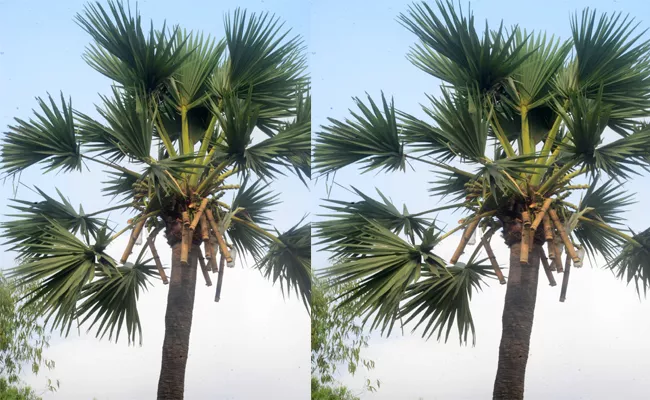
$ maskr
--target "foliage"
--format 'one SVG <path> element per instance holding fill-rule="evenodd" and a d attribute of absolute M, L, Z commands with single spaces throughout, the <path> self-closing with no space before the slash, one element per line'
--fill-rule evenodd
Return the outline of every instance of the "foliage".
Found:
<path fill-rule="evenodd" d="M 16 175 L 33 165 L 42 164 L 47 171 L 70 172 L 92 162 L 108 170 L 102 193 L 119 201 L 117 206 L 87 214 L 81 206 L 77 210 L 61 192 L 58 199 L 37 189 L 42 201 L 14 200 L 12 220 L 2 223 L 2 237 L 20 255 L 20 264 L 10 272 L 22 285 L 35 285 L 32 299 L 55 327 L 68 334 L 73 320 L 97 329 L 97 335 L 118 339 L 123 328 L 130 343 L 142 340 L 137 298 L 158 274 L 143 251 L 133 263 L 128 262 L 133 242 L 118 262 L 105 253 L 106 247 L 121 235 L 144 224 L 143 234 L 154 236 L 179 221 L 185 212 L 198 221 L 200 204 L 207 199 L 207 208 L 215 217 L 215 225 L 207 228 L 211 239 L 223 238 L 226 246 L 251 255 L 263 273 L 288 291 L 296 291 L 308 308 L 310 293 L 310 225 L 295 226 L 286 232 L 273 231 L 268 214 L 277 203 L 268 183 L 278 175 L 293 172 L 304 182 L 311 177 L 310 153 L 311 101 L 304 42 L 300 36 L 290 34 L 278 18 L 267 13 L 251 14 L 239 9 L 224 17 L 225 37 L 221 40 L 177 27 L 157 29 L 143 22 L 138 12 L 119 1 L 109 0 L 106 5 L 90 2 L 75 20 L 92 39 L 83 57 L 90 67 L 114 81 L 110 92 L 95 105 L 97 119 L 73 107 L 69 98 L 38 100 L 40 109 L 30 121 L 15 120 L 0 145 L 0 167 L 6 176 Z M 135 215 L 125 227 L 111 227 L 103 214 L 118 209 Z M 221 199 L 232 190 L 237 191 L 230 205 Z"/>
<path fill-rule="evenodd" d="M 537 235 L 544 236 L 544 215 L 557 215 L 558 223 L 547 227 L 557 241 L 566 233 L 563 249 L 585 249 L 590 256 L 603 255 L 618 277 L 634 283 L 639 293 L 650 287 L 648 231 L 635 234 L 625 226 L 620 213 L 631 203 L 619 185 L 650 167 L 650 130 L 644 119 L 650 117 L 650 42 L 630 17 L 587 10 L 570 18 L 572 38 L 565 40 L 500 24 L 495 29 L 487 23 L 481 32 L 471 10 L 462 10 L 450 1 L 437 0 L 434 5 L 416 2 L 398 19 L 418 40 L 407 57 L 414 65 L 443 82 L 439 96 L 428 95 L 421 118 L 400 110 L 382 93 L 381 104 L 369 97 L 365 104 L 355 98 L 356 108 L 349 111 L 352 118 L 330 119 L 315 138 L 315 168 L 322 176 L 356 164 L 363 173 L 371 170 L 400 171 L 406 160 L 423 164 L 437 175 L 430 193 L 453 199 L 435 209 L 416 214 L 401 212 L 381 193 L 382 203 L 355 189 L 358 200 L 327 199 L 325 217 L 315 225 L 319 243 L 332 254 L 333 265 L 323 273 L 334 285 L 345 285 L 346 301 L 356 301 L 355 314 L 388 334 L 396 323 L 416 322 L 427 337 L 435 333 L 446 340 L 455 323 L 462 342 L 467 342 L 468 332 L 475 333 L 469 303 L 472 294 L 492 272 L 477 256 L 497 231 L 502 231 L 509 246 L 525 237 L 524 214 L 539 222 Z M 445 209 L 460 210 L 467 214 L 447 233 L 437 227 L 431 213 Z M 460 230 L 465 232 L 453 258 L 447 261 L 437 255 L 441 240 Z M 485 238 L 465 263 L 458 261 L 475 229 L 484 232 Z M 598 178 L 606 175 L 617 183 L 598 186 Z M 578 267 L 583 263 L 577 251 L 570 260 Z"/>
<path fill-rule="evenodd" d="M 345 366 L 350 374 L 356 374 L 361 367 L 368 371 L 374 369 L 374 361 L 363 358 L 361 354 L 362 350 L 368 346 L 368 336 L 364 333 L 363 328 L 354 318 L 354 312 L 355 302 L 344 304 L 340 302 L 341 297 L 345 295 L 345 288 L 333 286 L 327 281 L 315 280 L 312 286 L 311 360 L 312 364 L 312 398 L 332 399 L 337 398 L 352 400 L 358 398 L 352 394 L 348 388 L 341 386 L 336 382 L 335 376 L 340 366 Z M 366 390 L 375 391 L 380 387 L 380 382 L 373 383 L 367 378 L 366 383 Z"/>
<path fill-rule="evenodd" d="M 53 369 L 55 365 L 54 361 L 46 358 L 43 351 L 49 347 L 49 338 L 43 324 L 39 319 L 39 305 L 29 302 L 34 285 L 20 287 L 0 274 L 0 399 L 29 400 L 40 399 L 31 388 L 22 385 L 20 377 L 24 372 L 24 368 L 28 367 L 32 373 L 39 374 L 43 365 L 49 370 Z M 54 391 L 58 386 L 58 381 L 54 384 L 48 379 L 48 389 Z"/>

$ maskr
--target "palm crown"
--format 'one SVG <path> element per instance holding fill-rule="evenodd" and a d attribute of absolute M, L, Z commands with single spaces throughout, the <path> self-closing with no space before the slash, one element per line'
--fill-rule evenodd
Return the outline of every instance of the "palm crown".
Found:
<path fill-rule="evenodd" d="M 299 37 L 291 37 L 277 18 L 266 14 L 249 16 L 240 9 L 225 18 L 225 39 L 218 41 L 204 35 L 175 28 L 143 31 L 139 14 L 134 15 L 120 3 L 110 2 L 107 10 L 99 4 L 89 4 L 76 21 L 94 40 L 83 57 L 91 67 L 114 81 L 111 96 L 101 96 L 101 104 L 96 107 L 100 121 L 72 108 L 70 100 L 39 100 L 40 109 L 30 121 L 17 120 L 6 134 L 2 146 L 2 168 L 10 176 L 40 162 L 47 171 L 81 171 L 86 159 L 110 169 L 103 194 L 119 199 L 119 205 L 93 213 L 75 210 L 61 193 L 59 200 L 39 190 L 43 200 L 37 203 L 15 200 L 13 220 L 4 223 L 4 236 L 22 258 L 13 272 L 24 283 L 38 282 L 34 299 L 42 299 L 48 319 L 52 316 L 55 327 L 68 331 L 73 320 L 98 324 L 98 334 L 118 335 L 125 322 L 130 342 L 141 332 L 136 302 L 140 292 L 157 273 L 166 284 L 167 279 L 154 245 L 155 236 L 164 229 L 168 240 L 182 241 L 181 262 L 187 262 L 190 245 L 204 242 L 207 265 L 202 266 L 207 284 L 211 284 L 208 270 L 219 271 L 216 298 L 218 302 L 225 262 L 231 266 L 236 252 L 252 254 L 262 272 L 286 290 L 298 292 L 306 306 L 310 295 L 310 225 L 299 223 L 282 234 L 269 229 L 269 211 L 279 200 L 268 188 L 268 182 L 288 169 L 304 180 L 310 178 L 310 152 L 311 104 L 303 44 Z M 100 214 L 117 209 L 131 210 L 135 215 L 124 228 L 114 234 Z M 131 230 L 127 247 L 119 263 L 104 252 L 116 237 Z M 137 239 L 148 230 L 147 244 L 132 263 L 127 262 Z M 254 131 L 259 128 L 267 138 L 253 141 Z M 236 193 L 230 205 L 222 200 L 228 191 Z M 144 251 L 149 248 L 153 257 L 148 259 Z"/>
<path fill-rule="evenodd" d="M 382 95 L 381 101 L 354 99 L 359 110 L 346 120 L 331 119 L 315 139 L 315 165 L 322 175 L 356 163 L 366 170 L 402 171 L 411 160 L 433 166 L 440 179 L 433 182 L 432 194 L 454 199 L 445 206 L 419 213 L 400 212 L 384 195 L 380 201 L 358 191 L 359 202 L 327 200 L 325 220 L 317 223 L 317 237 L 334 256 L 334 265 L 323 273 L 339 284 L 357 282 L 348 292 L 350 301 L 358 301 L 358 314 L 389 333 L 396 321 L 416 321 L 426 335 L 448 336 L 455 321 L 463 342 L 474 329 L 469 303 L 473 291 L 489 276 L 506 283 L 490 245 L 491 236 L 502 229 L 507 246 L 521 243 L 521 264 L 530 262 L 529 248 L 547 244 L 549 263 L 544 253 L 541 258 L 551 285 L 556 285 L 552 271 L 564 272 L 560 300 L 564 302 L 571 263 L 580 268 L 585 254 L 605 256 L 609 268 L 644 292 L 650 284 L 650 230 L 634 233 L 623 227 L 621 213 L 631 200 L 613 183 L 598 184 L 602 175 L 621 183 L 649 167 L 650 129 L 640 121 L 650 115 L 650 42 L 643 40 L 635 22 L 619 14 L 598 16 L 589 9 L 571 19 L 572 39 L 566 41 L 514 27 L 477 31 L 472 14 L 460 14 L 451 3 L 437 2 L 437 10 L 424 3 L 415 4 L 398 20 L 420 39 L 407 56 L 415 66 L 443 82 L 440 97 L 427 96 L 431 104 L 422 106 L 426 120 L 398 110 Z M 467 213 L 455 228 L 443 233 L 426 214 L 454 208 Z M 441 240 L 462 229 L 462 239 L 449 264 L 434 252 Z M 458 262 L 468 243 L 479 230 L 484 234 L 467 263 Z M 488 257 L 480 261 L 478 254 L 483 247 Z"/>

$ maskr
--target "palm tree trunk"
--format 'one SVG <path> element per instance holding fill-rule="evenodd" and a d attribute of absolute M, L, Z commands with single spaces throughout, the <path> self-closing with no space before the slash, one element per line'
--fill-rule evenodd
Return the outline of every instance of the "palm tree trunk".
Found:
<path fill-rule="evenodd" d="M 520 260 L 521 243 L 512 243 L 510 247 L 510 260 L 509 273 L 502 322 L 502 336 L 499 351 L 498 368 L 494 385 L 493 400 L 518 400 L 523 399 L 525 374 L 533 322 L 539 271 L 540 257 L 540 244 L 535 244 L 529 255 L 529 265 L 521 265 Z"/>
<path fill-rule="evenodd" d="M 157 396 L 158 400 L 182 400 L 184 395 L 184 381 L 187 362 L 195 293 L 199 247 L 195 243 L 191 249 L 187 266 L 181 265 L 181 243 L 179 241 L 172 245 L 172 254 L 171 273 L 165 319 L 165 333 L 162 356 L 162 363 Z"/>

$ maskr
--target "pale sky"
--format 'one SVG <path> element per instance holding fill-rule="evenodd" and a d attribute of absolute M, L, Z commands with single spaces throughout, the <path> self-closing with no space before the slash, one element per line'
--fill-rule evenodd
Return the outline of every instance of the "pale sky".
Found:
<path fill-rule="evenodd" d="M 199 273 L 186 379 L 186 399 L 253 399 L 272 398 L 297 400 L 308 398 L 310 389 L 310 321 L 304 306 L 294 297 L 284 300 L 279 286 L 274 287 L 255 270 L 239 261 L 236 268 L 225 271 L 221 303 L 214 303 L 214 286 L 206 288 Z M 56 97 L 61 89 L 77 109 L 95 115 L 94 106 L 99 100 L 98 93 L 108 93 L 111 82 L 85 64 L 81 56 L 90 38 L 72 19 L 81 10 L 86 1 L 0 1 L 0 94 L 0 123 L 3 132 L 13 117 L 28 118 L 36 105 L 35 96 L 45 96 L 48 91 Z M 94 338 L 94 334 L 72 334 L 65 340 L 54 335 L 46 355 L 57 363 L 55 370 L 27 379 L 37 390 L 43 388 L 46 376 L 62 381 L 58 393 L 43 396 L 49 400 L 134 400 L 155 398 L 160 367 L 167 287 L 156 281 L 154 287 L 142 295 L 139 307 L 144 333 L 143 347 L 129 347 L 123 339 L 117 344 Z M 223 37 L 223 14 L 238 6 L 253 11 L 269 11 L 281 17 L 294 32 L 309 40 L 309 5 L 296 0 L 283 2 L 243 1 L 228 3 L 201 1 L 139 1 L 139 7 L 146 25 L 151 18 L 158 27 L 166 19 L 168 25 L 173 24 Z M 107 207 L 109 199 L 101 196 L 100 191 L 103 175 L 100 168 L 91 165 L 91 172 L 42 176 L 38 166 L 22 174 L 23 183 L 37 186 L 49 194 L 56 194 L 55 188 L 61 189 L 75 205 L 82 204 L 87 212 Z M 309 190 L 292 175 L 271 185 L 283 201 L 273 215 L 275 226 L 282 231 L 292 226 L 310 211 Z M 6 221 L 7 200 L 12 194 L 11 181 L 1 187 L 0 218 Z M 13 265 L 14 254 L 0 247 L 0 265 L 5 268 Z M 170 252 L 161 238 L 157 247 L 164 263 L 169 264 Z M 115 258 L 121 254 L 126 239 L 121 238 L 108 250 Z M 127 216 L 113 211 L 111 220 L 123 226 Z M 30 191 L 21 186 L 18 198 L 36 199 Z"/>
<path fill-rule="evenodd" d="M 615 279 L 610 272 L 595 266 L 573 270 L 565 304 L 558 301 L 560 285 L 550 288 L 543 273 L 540 280 L 526 383 L 526 399 L 647 399 L 649 394 L 650 348 L 647 339 L 650 329 L 650 301 L 639 301 L 634 289 Z M 394 96 L 396 108 L 421 116 L 419 104 L 426 101 L 425 93 L 437 95 L 440 82 L 411 65 L 404 57 L 416 38 L 396 21 L 398 14 L 405 11 L 410 2 L 401 0 L 381 0 L 370 3 L 335 0 L 313 3 L 310 43 L 314 99 L 313 128 L 326 123 L 326 117 L 345 118 L 353 104 L 351 96 L 364 97 L 367 91 L 377 100 L 382 89 L 387 96 Z M 505 288 L 492 281 L 490 286 L 473 297 L 472 307 L 477 333 L 477 347 L 460 347 L 453 331 L 447 344 L 424 340 L 416 333 L 395 334 L 387 339 L 373 333 L 365 356 L 375 361 L 377 367 L 369 375 L 341 376 L 342 381 L 359 391 L 366 377 L 380 380 L 382 384 L 379 392 L 362 394 L 362 400 L 478 399 L 491 397 L 496 370 Z M 502 18 L 506 26 L 517 24 L 528 29 L 540 29 L 567 39 L 570 34 L 569 15 L 590 5 L 602 11 L 620 11 L 631 13 L 642 21 L 642 28 L 650 28 L 650 3 L 643 1 L 559 1 L 527 2 L 499 0 L 471 1 L 478 27 L 483 30 L 485 18 L 495 28 Z M 427 190 L 436 177 L 420 165 L 415 165 L 417 172 L 360 175 L 354 166 L 337 172 L 336 181 L 343 186 L 352 185 L 369 194 L 374 194 L 375 186 L 391 198 L 400 210 L 404 202 L 412 214 L 444 204 L 438 197 L 430 197 Z M 643 204 L 634 204 L 626 215 L 630 227 L 638 231 L 650 227 L 650 215 L 642 210 Z M 637 191 L 636 201 L 648 198 L 650 179 L 646 175 L 626 185 L 626 189 Z M 435 250 L 449 258 L 457 246 L 458 236 L 441 245 Z M 314 248 L 314 267 L 321 268 L 328 266 L 327 255 Z M 452 228 L 461 216 L 442 212 L 437 219 Z M 331 197 L 352 200 L 354 196 L 335 186 Z M 324 182 L 319 182 L 314 188 L 314 197 L 327 198 Z M 507 250 L 501 245 L 494 249 L 503 264 L 507 261 Z M 468 1 L 461 1 L 463 8 L 467 8 Z"/>

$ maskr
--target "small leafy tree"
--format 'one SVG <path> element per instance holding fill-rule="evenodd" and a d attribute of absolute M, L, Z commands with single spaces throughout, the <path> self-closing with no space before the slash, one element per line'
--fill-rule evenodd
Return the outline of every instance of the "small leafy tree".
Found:
<path fill-rule="evenodd" d="M 100 120 L 73 108 L 70 100 L 39 99 L 40 110 L 28 121 L 17 119 L 3 138 L 0 166 L 12 176 L 36 164 L 44 165 L 46 172 L 79 172 L 87 161 L 107 168 L 104 194 L 120 201 L 113 207 L 91 213 L 75 209 L 61 192 L 59 200 L 39 190 L 42 201 L 15 200 L 13 220 L 4 223 L 4 236 L 21 261 L 12 273 L 21 285 L 37 284 L 29 303 L 39 301 L 47 322 L 67 335 L 74 320 L 97 329 L 97 335 L 117 339 L 125 327 L 129 342 L 142 341 L 137 299 L 153 278 L 169 284 L 161 373 L 158 388 L 158 399 L 183 399 L 183 394 L 198 265 L 208 286 L 212 285 L 210 271 L 217 274 L 215 300 L 219 302 L 226 266 L 233 268 L 237 254 L 251 255 L 264 275 L 288 292 L 295 291 L 308 308 L 310 292 L 310 225 L 299 223 L 284 233 L 271 230 L 269 213 L 278 200 L 269 189 L 269 182 L 285 171 L 293 171 L 304 181 L 310 177 L 311 102 L 303 39 L 290 35 L 276 17 L 237 10 L 225 18 L 225 37 L 222 41 L 177 27 L 145 30 L 139 16 L 119 2 L 109 1 L 107 8 L 91 2 L 75 19 L 93 40 L 83 57 L 90 66 L 113 81 L 112 91 L 96 107 Z M 99 215 L 118 209 L 134 213 L 128 224 L 115 233 Z M 172 251 L 170 278 L 164 270 L 154 242 L 161 231 Z M 127 231 L 131 234 L 119 261 L 104 252 L 109 244 Z M 135 242 L 146 233 L 146 246 L 129 263 Z M 235 192 L 232 202 L 225 201 L 225 194 Z"/>
<path fill-rule="evenodd" d="M 367 348 L 369 336 L 364 333 L 363 326 L 354 319 L 355 315 L 354 311 L 355 303 L 348 303 L 343 307 L 335 307 L 346 291 L 345 287 L 333 286 L 326 281 L 313 280 L 312 289 L 312 300 L 311 347 L 312 379 L 312 398 L 340 398 L 352 400 L 356 398 L 348 388 L 337 384 L 335 376 L 339 366 L 345 366 L 350 374 L 355 375 L 360 367 L 368 371 L 374 369 L 374 361 L 362 357 L 361 353 L 363 349 Z M 379 380 L 374 383 L 367 379 L 365 386 L 368 391 L 376 391 L 380 385 Z"/>
<path fill-rule="evenodd" d="M 25 304 L 35 287 L 31 286 L 17 287 L 0 273 L 0 398 L 10 400 L 35 400 L 39 398 L 33 389 L 21 384 L 21 377 L 27 365 L 33 374 L 38 374 L 44 365 L 49 371 L 55 367 L 55 362 L 44 357 L 43 351 L 49 346 L 49 337 L 44 326 L 39 319 L 39 313 L 40 309 L 37 303 Z M 54 384 L 49 378 L 46 385 L 49 390 L 54 391 L 58 388 L 58 380 Z"/>
<path fill-rule="evenodd" d="M 355 99 L 359 110 L 348 120 L 331 120 L 316 137 L 315 166 L 324 175 L 358 162 L 366 170 L 404 171 L 407 162 L 422 162 L 440 177 L 433 182 L 432 194 L 446 196 L 446 205 L 420 213 L 398 210 L 384 195 L 380 201 L 358 191 L 359 202 L 328 201 L 326 207 L 332 212 L 316 227 L 326 249 L 333 252 L 335 263 L 325 274 L 337 283 L 348 285 L 346 302 L 356 302 L 355 312 L 389 335 L 396 321 L 415 322 L 426 337 L 448 338 L 454 323 L 462 342 L 467 342 L 469 332 L 475 334 L 469 299 L 485 278 L 496 277 L 504 285 L 506 281 L 499 262 L 509 264 L 498 367 L 494 388 L 494 399 L 523 399 L 525 374 L 535 305 L 540 264 L 551 286 L 556 286 L 555 274 L 561 274 L 560 301 L 565 301 L 572 267 L 582 267 L 584 256 L 604 256 L 610 269 L 645 293 L 650 284 L 650 230 L 635 233 L 625 228 L 621 213 L 631 202 L 619 184 L 650 167 L 650 128 L 641 121 L 650 116 L 650 41 L 644 39 L 633 20 L 619 14 L 598 16 L 595 11 L 586 10 L 571 19 L 572 39 L 563 40 L 517 27 L 477 30 L 472 14 L 459 13 L 451 2 L 436 1 L 437 8 L 417 2 L 398 20 L 420 40 L 407 56 L 415 66 L 443 82 L 440 97 L 428 96 L 430 104 L 421 106 L 425 119 L 399 110 L 382 94 L 381 101 Z M 445 209 L 461 210 L 467 214 L 458 225 L 444 234 L 427 214 Z M 435 254 L 436 247 L 445 238 L 462 230 L 461 241 L 449 262 Z M 510 250 L 509 260 L 496 260 L 490 244 L 499 231 Z M 459 261 L 466 247 L 479 231 L 484 233 L 476 249 L 464 263 Z M 488 256 L 482 261 L 477 256 L 482 248 Z"/>

